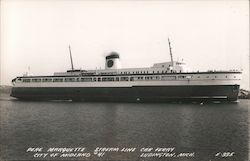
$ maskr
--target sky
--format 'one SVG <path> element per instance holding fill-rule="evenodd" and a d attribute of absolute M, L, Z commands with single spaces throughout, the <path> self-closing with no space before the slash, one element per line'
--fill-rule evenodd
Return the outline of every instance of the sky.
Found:
<path fill-rule="evenodd" d="M 170 38 L 174 60 L 180 59 L 184 59 L 187 65 L 195 71 L 222 70 L 238 69 L 243 71 L 242 88 L 249 89 L 249 0 L 219 0 L 215 1 L 205 0 L 201 1 L 191 0 L 182 1 L 164 0 L 153 1 L 149 0 L 135 0 L 137 1 L 123 0 L 116 1 L 108 0 L 101 1 L 75 0 L 1 0 L 1 39 L 0 46 L 0 85 L 10 85 L 13 78 L 20 76 L 27 72 L 33 75 L 51 75 L 55 72 L 63 72 L 71 68 L 68 45 L 70 44 L 75 68 L 87 69 L 104 68 L 105 62 L 105 57 L 109 52 L 114 51 L 119 52 L 121 59 L 122 67 L 128 68 L 137 67 L 149 67 L 156 63 L 170 61 L 170 57 L 168 43 L 168 38 Z"/>

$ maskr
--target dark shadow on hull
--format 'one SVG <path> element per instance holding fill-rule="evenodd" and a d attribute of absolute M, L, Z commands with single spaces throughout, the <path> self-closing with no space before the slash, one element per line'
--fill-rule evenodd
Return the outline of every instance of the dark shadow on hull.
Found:
<path fill-rule="evenodd" d="M 38 102 L 42 102 L 46 101 L 55 102 L 91 102 L 95 103 L 94 102 L 102 103 L 100 102 L 107 103 L 174 103 L 179 104 L 184 103 L 197 104 L 201 104 L 201 105 L 205 103 L 207 104 L 226 103 L 238 103 L 238 101 L 233 101 L 226 99 L 216 98 L 218 99 L 213 98 L 207 99 L 209 98 L 203 99 L 199 99 L 183 98 L 159 99 L 152 99 L 146 98 L 148 99 L 129 98 L 115 99 L 109 98 L 111 99 L 103 98 L 97 98 L 79 99 L 47 99 L 29 98 L 19 98 L 15 99 L 18 101 L 33 102 L 31 101 Z"/>
<path fill-rule="evenodd" d="M 237 101 L 239 90 L 239 85 L 217 85 L 215 86 L 144 86 L 122 87 L 84 87 L 80 88 L 74 87 L 48 87 L 44 88 L 28 87 L 18 87 L 12 88 L 11 96 L 23 100 L 38 101 L 57 100 L 93 102 L 148 102 L 156 103 L 175 102 L 211 102 L 216 101 L 229 102 L 233 102 Z"/>

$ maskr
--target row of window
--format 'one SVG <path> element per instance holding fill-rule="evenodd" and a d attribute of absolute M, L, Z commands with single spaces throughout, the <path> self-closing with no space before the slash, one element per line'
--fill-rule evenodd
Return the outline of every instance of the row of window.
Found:
<path fill-rule="evenodd" d="M 145 71 L 140 71 L 126 72 L 128 71 L 119 73 L 122 74 L 145 74 L 154 73 L 152 74 L 156 73 L 158 74 L 161 73 L 170 73 L 168 72 L 173 73 L 177 72 L 172 70 L 168 71 L 170 70 L 165 71 L 161 70 L 163 71 L 151 71 L 153 72 Z M 181 72 L 180 70 L 179 72 Z"/>
<path fill-rule="evenodd" d="M 138 76 L 132 77 L 127 77 L 123 76 L 125 77 L 93 77 L 75 78 L 42 78 L 44 79 L 36 78 L 30 79 L 26 78 L 22 79 L 20 77 L 19 81 L 26 82 L 84 82 L 101 81 L 132 81 L 149 80 L 160 80 L 160 76 L 144 76 L 146 77 Z M 176 79 L 176 77 L 174 76 L 169 76 L 168 80 L 172 79 Z M 165 76 L 161 78 L 164 80 L 166 80 L 166 76 Z"/>
<path fill-rule="evenodd" d="M 121 72 L 118 74 L 125 74 L 123 75 L 130 74 L 147 74 L 151 73 L 155 74 L 166 73 L 177 73 L 177 72 L 181 73 L 181 69 L 180 71 L 169 70 L 168 68 L 168 70 L 156 71 L 151 71 L 153 72 L 147 71 L 132 71 L 134 72 L 130 71 L 132 72 L 128 71 Z M 87 73 L 81 73 L 81 76 L 89 76 L 94 75 L 97 73 L 91 72 Z M 106 75 L 112 75 L 117 73 L 115 72 L 102 72 L 99 74 Z"/>
<path fill-rule="evenodd" d="M 71 77 L 67 78 L 42 78 L 44 79 L 39 78 L 35 78 L 31 79 L 27 78 L 22 78 L 24 79 L 19 78 L 18 81 L 27 82 L 85 82 L 106 81 L 133 81 L 152 80 L 167 80 L 186 79 L 190 79 L 194 77 L 192 76 L 185 76 L 181 75 L 183 76 L 130 76 L 112 77 L 79 77 L 75 78 Z M 218 77 L 216 76 L 212 76 L 214 77 L 209 76 L 204 77 L 207 78 L 211 78 L 213 79 Z M 200 78 L 200 76 L 197 76 L 197 78 Z M 229 76 L 225 76 L 226 79 Z M 236 78 L 236 76 L 233 77 Z"/>

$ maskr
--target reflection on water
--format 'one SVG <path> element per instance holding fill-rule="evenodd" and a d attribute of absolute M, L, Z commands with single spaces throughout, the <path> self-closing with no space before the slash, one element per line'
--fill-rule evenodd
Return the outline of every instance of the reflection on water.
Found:
<path fill-rule="evenodd" d="M 102 159 L 119 160 L 117 159 L 140 160 L 156 160 L 156 158 L 140 158 L 140 148 L 145 147 L 175 147 L 175 152 L 195 152 L 195 157 L 179 159 L 176 160 L 219 160 L 223 159 L 215 156 L 218 152 L 235 152 L 234 156 L 225 160 L 248 160 L 249 140 L 249 119 L 248 121 L 250 100 L 240 100 L 240 102 L 235 104 L 176 104 L 171 103 L 161 104 L 121 103 L 94 103 L 72 102 L 23 102 L 11 99 L 1 96 L 0 102 L 1 140 L 1 152 L 0 156 L 5 160 L 21 160 L 34 159 L 31 155 L 25 152 L 28 147 L 41 147 L 45 148 L 54 147 L 85 147 L 90 151 L 98 147 L 134 147 L 138 149 L 136 152 L 126 155 L 119 153 L 110 153 L 104 156 Z M 92 159 L 101 159 L 93 157 Z M 170 160 L 175 158 L 166 158 Z"/>

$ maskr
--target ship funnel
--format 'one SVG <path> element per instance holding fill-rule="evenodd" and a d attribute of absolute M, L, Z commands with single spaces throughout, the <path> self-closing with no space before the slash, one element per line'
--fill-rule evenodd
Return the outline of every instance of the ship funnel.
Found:
<path fill-rule="evenodd" d="M 107 57 L 106 55 L 106 60 L 105 69 L 117 69 L 121 68 L 120 57 L 118 53 L 116 52 L 111 52 Z"/>

